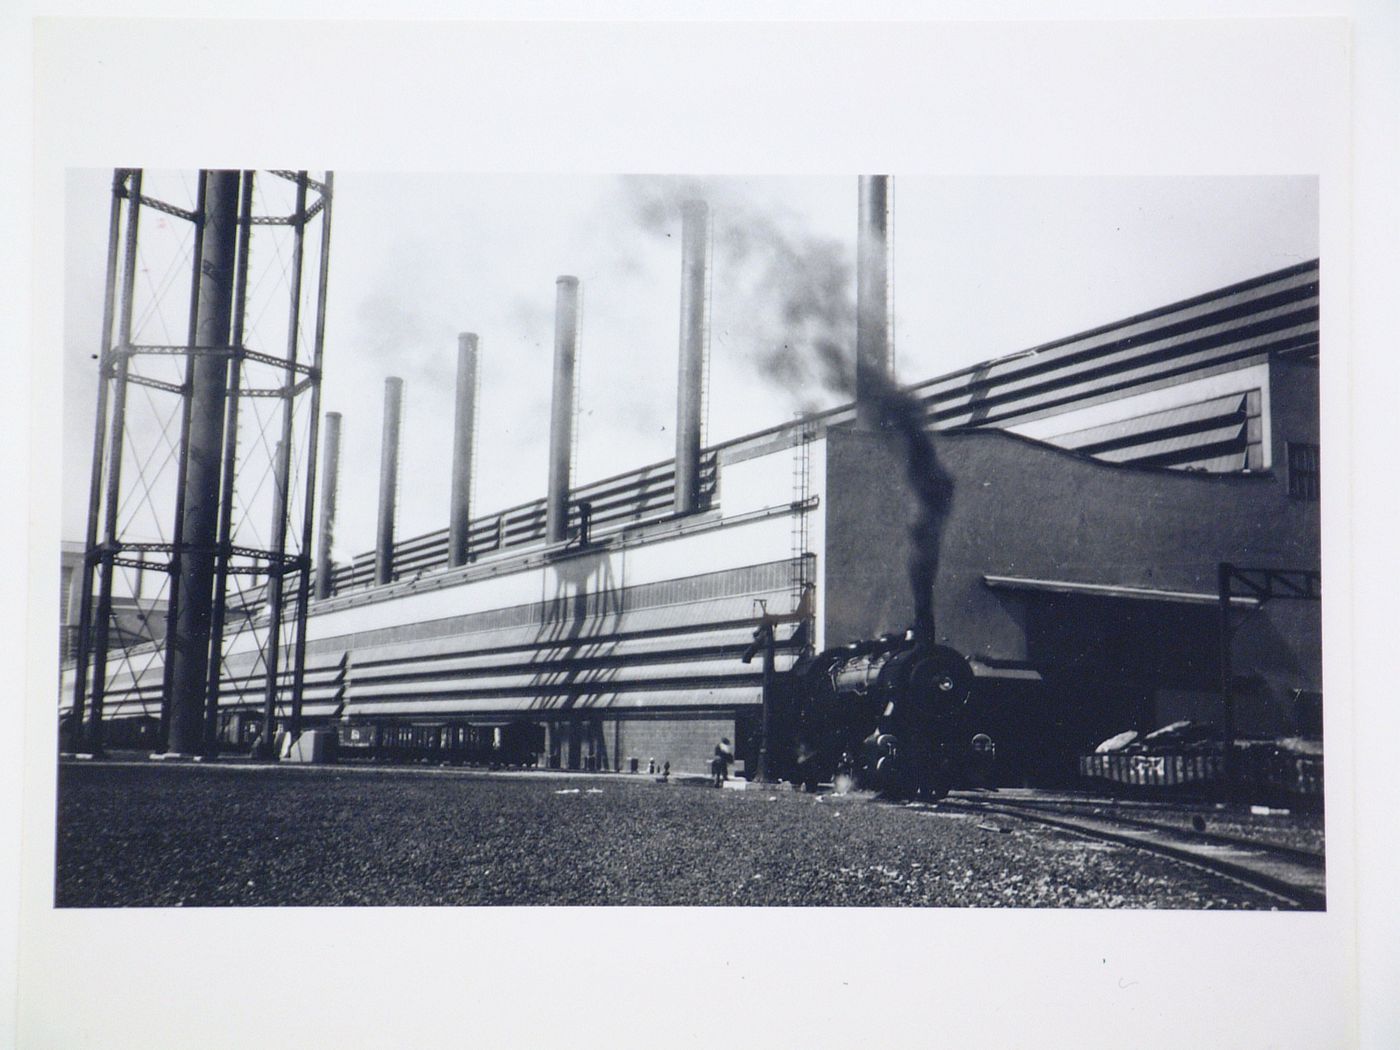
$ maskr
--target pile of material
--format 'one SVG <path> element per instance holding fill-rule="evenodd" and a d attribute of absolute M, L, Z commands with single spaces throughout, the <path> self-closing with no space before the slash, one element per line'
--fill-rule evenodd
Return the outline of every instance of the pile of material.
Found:
<path fill-rule="evenodd" d="M 1215 725 L 1185 720 L 1172 723 L 1143 735 L 1133 730 L 1119 733 L 1101 742 L 1092 754 L 1079 758 L 1080 776 L 1138 787 L 1171 787 L 1215 781 L 1224 775 L 1223 748 Z M 1239 780 L 1257 794 L 1321 797 L 1323 778 L 1322 741 L 1298 737 L 1259 740 L 1235 740 L 1233 746 Z"/>
<path fill-rule="evenodd" d="M 1104 741 L 1096 747 L 1095 754 L 1112 754 L 1116 753 L 1160 755 L 1219 751 L 1219 733 L 1212 724 L 1183 720 L 1168 724 L 1142 736 L 1132 730 L 1120 733 Z"/>

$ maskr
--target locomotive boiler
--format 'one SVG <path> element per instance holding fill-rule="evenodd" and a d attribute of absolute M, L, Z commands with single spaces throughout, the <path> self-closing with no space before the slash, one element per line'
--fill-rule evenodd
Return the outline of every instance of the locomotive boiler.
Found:
<path fill-rule="evenodd" d="M 898 798 L 943 798 L 953 787 L 985 782 L 995 748 L 989 736 L 974 731 L 968 706 L 973 693 L 973 673 L 966 659 L 954 649 L 924 641 L 916 630 L 825 651 L 807 658 L 793 668 L 794 702 L 792 780 L 812 791 L 820 783 L 848 775 L 855 784 Z"/>

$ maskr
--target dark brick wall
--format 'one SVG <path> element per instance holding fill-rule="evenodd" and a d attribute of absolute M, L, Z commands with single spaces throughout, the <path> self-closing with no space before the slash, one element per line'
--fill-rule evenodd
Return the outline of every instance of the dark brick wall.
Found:
<path fill-rule="evenodd" d="M 546 753 L 539 763 L 544 767 L 627 771 L 631 758 L 638 759 L 639 772 L 646 773 L 650 761 L 654 759 L 658 772 L 668 760 L 673 773 L 706 773 L 716 744 L 724 737 L 738 744 L 735 717 L 680 714 L 671 718 L 581 718 L 573 722 L 558 722 L 548 725 Z"/>
<path fill-rule="evenodd" d="M 712 718 L 672 720 L 623 720 L 618 723 L 622 758 L 637 757 L 645 770 L 648 758 L 655 757 L 658 767 L 669 760 L 673 772 L 700 773 L 707 772 L 714 747 L 723 736 L 735 740 L 735 722 L 733 718 Z M 606 737 L 612 742 L 612 733 L 610 729 Z"/>
<path fill-rule="evenodd" d="M 993 591 L 983 583 L 984 573 L 1214 594 L 1217 563 L 1314 569 L 1320 562 L 1318 504 L 1288 497 L 1284 463 L 1264 475 L 1216 475 L 1163 469 L 1121 468 L 998 431 L 950 431 L 937 436 L 938 455 L 955 486 L 943 534 L 934 605 L 939 640 L 971 656 L 1030 662 L 1053 671 L 1036 695 L 1043 730 L 1082 740 L 1111 726 L 1153 721 L 1152 694 L 1157 688 L 1209 692 L 1218 686 L 1215 607 Z M 906 571 L 912 510 L 902 464 L 869 432 L 833 430 L 827 439 L 825 644 L 832 645 L 909 626 L 913 608 Z M 1316 603 L 1276 602 L 1243 617 L 1233 653 L 1236 673 L 1256 680 L 1240 710 L 1241 730 L 1268 733 L 1288 730 L 1294 690 L 1320 690 L 1320 611 Z M 1316 398 L 1304 376 L 1288 374 L 1310 366 L 1281 364 L 1274 404 L 1274 441 L 1305 440 L 1316 433 Z"/>

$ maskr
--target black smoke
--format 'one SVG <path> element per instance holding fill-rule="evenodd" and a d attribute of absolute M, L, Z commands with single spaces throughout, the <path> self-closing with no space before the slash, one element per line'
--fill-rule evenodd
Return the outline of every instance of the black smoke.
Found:
<path fill-rule="evenodd" d="M 854 400 L 856 325 L 854 247 L 804 231 L 798 216 L 757 209 L 730 180 L 636 176 L 622 179 L 631 222 L 652 236 L 670 236 L 679 229 L 680 205 L 687 199 L 703 199 L 710 205 L 713 230 L 712 280 L 717 293 L 747 315 L 758 318 L 753 344 L 738 347 L 746 362 L 766 378 L 783 387 L 805 413 L 815 409 L 823 392 Z M 891 375 L 871 375 L 868 411 L 862 414 L 904 463 L 906 483 L 914 497 L 914 516 L 909 528 L 911 549 L 907 572 L 913 600 L 915 630 L 921 641 L 933 641 L 932 589 L 938 570 L 943 528 L 952 503 L 953 480 L 939 461 L 934 437 L 927 427 L 924 403 L 898 386 Z M 852 228 L 855 224 L 855 196 L 852 192 Z M 726 321 L 715 317 L 716 329 Z"/>
<path fill-rule="evenodd" d="M 939 460 L 934 434 L 928 427 L 924 402 L 899 386 L 889 374 L 873 372 L 869 377 L 868 410 L 863 415 L 904 462 L 906 483 L 915 497 L 915 516 L 909 527 L 911 550 L 907 570 L 913 603 L 915 635 L 920 641 L 932 643 L 934 634 L 932 594 L 939 566 L 943 527 L 951 507 L 954 489 L 953 480 Z M 835 343 L 822 343 L 815 348 L 824 377 L 848 396 L 855 398 L 855 356 Z"/>
<path fill-rule="evenodd" d="M 903 454 L 907 483 L 917 499 L 916 516 L 909 529 L 911 545 L 908 575 L 914 605 L 916 638 L 930 644 L 934 638 L 932 595 L 939 564 L 943 527 L 951 507 L 954 485 L 951 477 L 939 461 L 932 432 L 927 428 L 924 404 L 883 375 L 874 380 L 873 405 L 876 424 L 887 441 Z"/>
<path fill-rule="evenodd" d="M 712 230 L 712 352 L 729 353 L 745 367 L 782 388 L 804 414 L 820 408 L 820 393 L 843 393 L 843 384 L 825 368 L 822 347 L 855 341 L 854 270 L 848 247 L 836 239 L 816 235 L 805 229 L 801 217 L 780 207 L 758 207 L 740 180 L 692 177 L 628 176 L 619 180 L 629 223 L 654 238 L 679 237 L 680 207 L 685 200 L 704 200 L 710 207 Z"/>

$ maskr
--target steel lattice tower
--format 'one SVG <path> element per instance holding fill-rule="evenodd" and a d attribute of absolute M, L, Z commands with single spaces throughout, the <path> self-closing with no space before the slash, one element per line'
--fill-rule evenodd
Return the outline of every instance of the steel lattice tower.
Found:
<path fill-rule="evenodd" d="M 269 749 L 279 719 L 294 735 L 300 728 L 331 213 L 332 174 L 314 180 L 306 172 L 201 170 L 195 179 L 149 175 L 138 169 L 117 169 L 113 178 L 96 415 L 71 722 L 73 750 L 102 751 L 104 703 L 114 655 L 139 684 L 159 671 L 159 748 L 169 754 L 215 754 L 222 693 L 233 707 L 252 708 L 260 692 L 261 746 Z M 123 577 L 132 604 L 141 607 L 143 577 L 154 571 L 161 579 L 166 627 L 129 641 L 114 631 L 114 597 Z M 224 659 L 225 641 L 251 630 L 257 651 L 256 671 L 230 684 Z M 313 287 L 303 287 L 308 246 L 320 256 Z M 188 265 L 188 299 L 170 311 L 180 273 Z M 305 331 L 304 314 L 315 311 L 311 334 Z M 187 206 L 172 202 L 182 185 Z M 157 191 L 162 178 L 174 194 Z"/>

